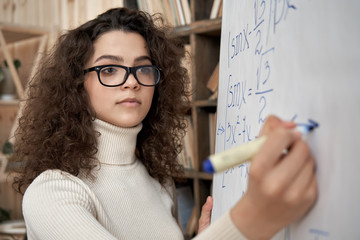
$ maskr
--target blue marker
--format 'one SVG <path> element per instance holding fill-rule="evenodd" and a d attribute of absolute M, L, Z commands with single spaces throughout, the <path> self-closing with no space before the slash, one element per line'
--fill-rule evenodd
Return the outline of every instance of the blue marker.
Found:
<path fill-rule="evenodd" d="M 210 155 L 203 163 L 203 167 L 204 171 L 209 173 L 220 172 L 224 171 L 232 167 L 237 166 L 241 164 L 251 160 L 258 151 L 265 141 L 267 137 L 266 136 L 262 136 L 253 141 L 252 141 L 247 144 L 232 148 L 218 154 Z M 297 124 L 296 129 L 302 133 L 303 136 L 307 134 L 319 126 L 315 121 L 311 121 L 310 124 Z"/>

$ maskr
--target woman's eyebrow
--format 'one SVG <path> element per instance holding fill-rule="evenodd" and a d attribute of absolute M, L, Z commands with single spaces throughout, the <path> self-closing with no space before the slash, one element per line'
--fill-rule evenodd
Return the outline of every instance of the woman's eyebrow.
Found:
<path fill-rule="evenodd" d="M 151 58 L 149 56 L 145 55 L 143 56 L 142 56 L 135 58 L 135 62 L 139 62 L 144 60 L 148 60 L 151 61 Z"/>
<path fill-rule="evenodd" d="M 124 61 L 123 57 L 112 55 L 103 55 L 99 57 L 93 62 L 95 63 L 103 59 L 106 59 L 115 61 L 121 63 L 119 62 L 124 62 Z M 149 56 L 145 55 L 144 56 L 140 56 L 135 58 L 134 61 L 135 62 L 140 62 L 146 60 L 152 61 L 151 60 L 151 58 Z"/>
<path fill-rule="evenodd" d="M 119 62 L 123 62 L 124 61 L 122 57 L 117 56 L 113 55 L 103 55 L 99 57 L 93 62 L 95 63 L 103 59 L 107 59 L 112 60 Z"/>

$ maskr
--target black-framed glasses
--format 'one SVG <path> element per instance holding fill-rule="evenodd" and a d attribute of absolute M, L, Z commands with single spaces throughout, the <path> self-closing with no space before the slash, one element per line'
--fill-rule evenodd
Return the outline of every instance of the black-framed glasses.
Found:
<path fill-rule="evenodd" d="M 100 66 L 95 66 L 84 70 L 84 74 L 93 71 L 97 72 L 99 82 L 103 85 L 107 87 L 115 87 L 123 85 L 127 80 L 131 72 L 139 84 L 143 86 L 154 86 L 158 84 L 160 80 L 160 69 L 153 65 L 146 65 L 133 67 L 129 67 L 120 65 L 102 65 Z"/>

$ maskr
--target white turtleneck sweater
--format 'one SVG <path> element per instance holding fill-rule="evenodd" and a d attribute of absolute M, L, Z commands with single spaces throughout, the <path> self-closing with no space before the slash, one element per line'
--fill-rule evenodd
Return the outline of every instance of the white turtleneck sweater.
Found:
<path fill-rule="evenodd" d="M 48 170 L 39 175 L 26 190 L 23 200 L 23 211 L 29 240 L 56 239 L 82 239 L 86 240 L 113 239 L 144 239 L 169 240 L 184 239 L 176 217 L 176 199 L 173 182 L 169 182 L 165 187 L 161 186 L 158 181 L 151 177 L 141 162 L 135 157 L 136 138 L 143 125 L 132 128 L 120 128 L 100 120 L 94 120 L 95 129 L 101 133 L 98 140 L 98 154 L 99 166 L 93 170 L 95 178 L 92 182 L 82 174 L 77 177 L 59 170 Z M 228 213 L 195 238 L 197 239 L 244 239 L 232 222 Z"/>

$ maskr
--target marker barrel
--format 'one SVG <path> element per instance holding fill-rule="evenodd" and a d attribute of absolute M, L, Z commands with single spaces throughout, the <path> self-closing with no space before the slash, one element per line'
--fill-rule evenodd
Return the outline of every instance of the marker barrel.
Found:
<path fill-rule="evenodd" d="M 232 167 L 237 166 L 243 163 L 248 161 L 258 152 L 260 148 L 266 140 L 266 136 L 264 136 L 259 138 L 244 145 L 238 146 L 227 150 L 218 154 L 210 155 L 208 159 L 204 163 L 204 170 L 208 172 L 221 172 L 226 170 Z"/>
<path fill-rule="evenodd" d="M 266 140 L 266 136 L 262 136 L 253 141 L 243 145 L 232 148 L 223 152 L 217 154 L 211 155 L 204 161 L 203 166 L 204 171 L 211 173 L 224 171 L 228 169 L 239 165 L 250 160 L 259 150 L 262 145 Z M 313 120 L 311 125 L 307 124 L 297 124 L 296 130 L 300 132 L 304 137 L 320 125 Z"/>

